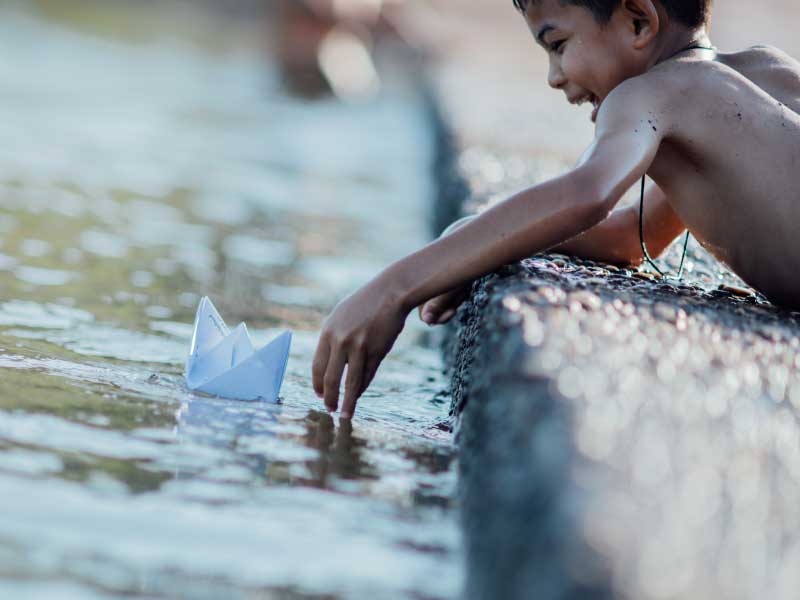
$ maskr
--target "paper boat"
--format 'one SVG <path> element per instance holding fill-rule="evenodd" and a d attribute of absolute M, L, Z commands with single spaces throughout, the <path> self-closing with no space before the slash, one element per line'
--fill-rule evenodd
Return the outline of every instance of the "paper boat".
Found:
<path fill-rule="evenodd" d="M 255 351 L 245 324 L 241 323 L 231 332 L 208 297 L 204 297 L 200 302 L 195 321 L 189 356 L 186 363 L 185 373 L 187 385 L 190 389 L 222 397 L 244 400 L 260 399 L 271 402 L 277 401 L 286 368 L 292 337 L 291 331 L 285 331 L 263 348 Z"/>

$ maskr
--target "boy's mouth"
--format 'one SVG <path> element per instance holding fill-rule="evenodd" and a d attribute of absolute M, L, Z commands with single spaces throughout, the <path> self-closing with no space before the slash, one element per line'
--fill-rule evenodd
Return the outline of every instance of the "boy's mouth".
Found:
<path fill-rule="evenodd" d="M 593 106 L 593 110 L 590 117 L 592 122 L 595 123 L 601 102 L 598 97 L 591 93 L 588 93 L 584 95 L 573 99 L 569 99 L 569 102 L 573 104 L 579 105 L 579 106 L 587 102 L 591 103 Z"/>

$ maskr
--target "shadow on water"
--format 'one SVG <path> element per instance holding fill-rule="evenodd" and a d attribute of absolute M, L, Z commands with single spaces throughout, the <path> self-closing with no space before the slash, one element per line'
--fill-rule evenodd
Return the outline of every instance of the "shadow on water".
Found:
<path fill-rule="evenodd" d="M 423 243 L 429 194 L 430 137 L 424 106 L 401 67 L 388 61 L 382 95 L 365 105 L 296 101 L 282 94 L 275 71 L 261 50 L 262 24 L 218 18 L 180 3 L 142 8 L 132 3 L 87 3 L 65 12 L 63 2 L 6 3 L 0 9 L 0 47 L 18 59 L 0 63 L 0 105 L 16 118 L 5 121 L 0 161 L 0 383 L 0 596 L 10 597 L 452 598 L 461 584 L 460 541 L 453 508 L 455 472 L 449 434 L 436 428 L 448 409 L 435 395 L 443 389 L 438 353 L 424 346 L 422 327 L 412 320 L 361 405 L 355 423 L 341 423 L 322 409 L 308 378 L 318 323 L 334 302 L 394 258 Z M 296 331 L 280 405 L 239 402 L 191 394 L 184 385 L 182 372 L 197 301 L 207 293 L 231 321 L 246 319 L 257 346 L 288 325 Z"/>

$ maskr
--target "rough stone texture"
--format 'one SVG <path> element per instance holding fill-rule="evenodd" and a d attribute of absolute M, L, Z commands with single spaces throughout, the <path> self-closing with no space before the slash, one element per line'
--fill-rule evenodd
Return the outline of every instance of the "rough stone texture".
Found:
<path fill-rule="evenodd" d="M 773 308 L 692 243 L 687 277 L 680 282 L 557 255 L 542 255 L 508 267 L 474 285 L 472 300 L 462 307 L 445 345 L 452 381 L 453 414 L 458 417 L 463 515 L 468 561 L 467 598 L 795 598 L 800 587 L 800 431 L 796 422 L 800 403 L 800 315 Z M 446 192 L 453 173 L 443 180 L 441 202 L 451 202 L 458 195 Z M 479 170 L 464 175 L 474 191 L 482 178 Z M 679 248 L 673 247 L 667 261 L 674 268 L 678 261 Z M 482 196 L 499 196 L 484 184 L 472 205 Z M 459 160 L 462 170 L 481 163 Z"/>

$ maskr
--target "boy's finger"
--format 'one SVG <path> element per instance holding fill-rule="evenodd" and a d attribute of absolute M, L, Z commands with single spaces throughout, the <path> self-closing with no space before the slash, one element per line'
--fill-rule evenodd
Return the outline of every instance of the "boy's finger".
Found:
<path fill-rule="evenodd" d="M 324 377 L 324 403 L 329 410 L 335 411 L 338 405 L 339 391 L 342 375 L 346 362 L 346 354 L 340 350 L 336 350 L 330 357 Z"/>
<path fill-rule="evenodd" d="M 440 315 L 437 321 L 437 324 L 441 325 L 446 323 L 450 321 L 456 313 L 456 309 L 450 308 Z"/>
<path fill-rule="evenodd" d="M 330 345 L 322 337 L 318 344 L 312 364 L 312 383 L 314 390 L 318 397 L 322 397 L 324 390 L 324 377 L 328 364 L 330 353 Z"/>
<path fill-rule="evenodd" d="M 363 353 L 358 352 L 355 356 L 349 357 L 345 385 L 345 395 L 341 410 L 341 418 L 351 418 L 354 413 L 356 403 L 360 395 L 364 372 L 365 361 Z"/>
<path fill-rule="evenodd" d="M 425 302 L 418 307 L 418 312 L 420 319 L 423 319 L 423 317 L 426 307 L 428 303 L 426 302 Z"/>
<path fill-rule="evenodd" d="M 372 382 L 376 374 L 381 362 L 381 360 L 377 358 L 368 358 L 365 365 L 363 373 L 362 386 L 359 395 L 363 394 Z"/>
<path fill-rule="evenodd" d="M 435 319 L 435 306 L 434 301 L 430 300 L 419 307 L 419 313 L 420 319 L 424 322 L 428 324 L 432 323 Z"/>
<path fill-rule="evenodd" d="M 421 318 L 426 324 L 435 324 L 441 313 L 448 306 L 450 294 L 443 294 L 426 302 L 421 308 L 420 312 Z"/>

